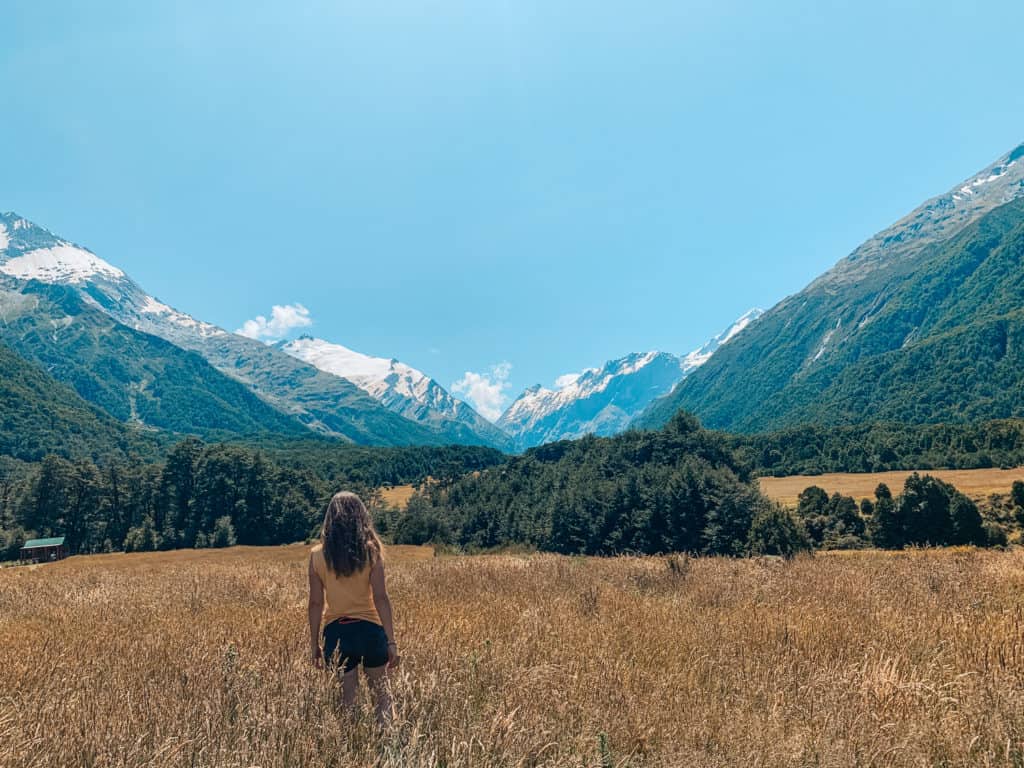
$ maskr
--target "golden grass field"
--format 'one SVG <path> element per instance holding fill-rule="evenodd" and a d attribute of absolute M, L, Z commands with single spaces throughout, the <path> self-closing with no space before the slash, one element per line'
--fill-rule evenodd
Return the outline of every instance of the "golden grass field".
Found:
<path fill-rule="evenodd" d="M 391 548 L 389 576 L 405 663 L 393 681 L 399 716 L 391 732 L 377 733 L 366 705 L 354 716 L 337 711 L 334 681 L 309 667 L 305 631 L 305 547 L 75 557 L 58 564 L 0 570 L 0 764 L 5 768 L 95 766 L 353 766 L 404 767 L 559 766 L 1019 766 L 1024 764 L 1024 552 L 954 550 L 824 555 L 794 561 L 699 559 L 628 558 L 588 559 L 550 555 L 434 557 L 429 549 Z"/>
<path fill-rule="evenodd" d="M 873 497 L 875 489 L 879 483 L 886 483 L 894 495 L 899 494 L 910 471 L 893 471 L 877 473 L 835 473 L 812 476 L 800 475 L 779 478 L 765 477 L 760 479 L 761 490 L 765 495 L 785 505 L 796 506 L 798 495 L 809 486 L 816 485 L 831 493 L 837 492 L 859 499 Z M 936 470 L 920 470 L 920 474 L 929 474 L 953 485 L 960 491 L 976 500 L 982 500 L 993 494 L 1007 494 L 1015 480 L 1024 480 L 1024 467 L 1014 469 Z"/>
<path fill-rule="evenodd" d="M 396 486 L 386 486 L 379 489 L 382 501 L 386 504 L 393 507 L 404 510 L 415 491 L 415 486 L 411 485 L 400 485 Z"/>

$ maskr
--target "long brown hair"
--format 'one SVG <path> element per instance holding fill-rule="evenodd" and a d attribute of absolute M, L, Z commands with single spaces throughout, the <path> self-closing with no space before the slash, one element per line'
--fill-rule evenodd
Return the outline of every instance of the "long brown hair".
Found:
<path fill-rule="evenodd" d="M 329 569 L 337 575 L 349 576 L 376 562 L 381 556 L 382 549 L 380 541 L 373 527 L 368 510 L 356 493 L 344 492 L 335 493 L 327 507 L 321 534 L 324 558 Z"/>

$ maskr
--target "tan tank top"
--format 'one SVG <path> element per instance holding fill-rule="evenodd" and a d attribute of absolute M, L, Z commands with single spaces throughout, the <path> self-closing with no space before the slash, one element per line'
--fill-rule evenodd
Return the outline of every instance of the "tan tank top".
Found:
<path fill-rule="evenodd" d="M 321 545 L 317 545 L 311 552 L 311 564 L 324 586 L 326 598 L 325 602 L 324 621 L 325 626 L 341 617 L 360 619 L 382 625 L 373 600 L 370 576 L 372 565 L 367 565 L 364 569 L 349 576 L 338 575 L 328 569 Z"/>

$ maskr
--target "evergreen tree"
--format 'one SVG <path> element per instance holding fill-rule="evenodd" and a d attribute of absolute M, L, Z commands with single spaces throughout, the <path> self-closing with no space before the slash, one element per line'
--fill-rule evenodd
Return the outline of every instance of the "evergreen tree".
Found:
<path fill-rule="evenodd" d="M 895 503 L 890 490 L 886 484 L 879 484 L 875 492 L 874 514 L 872 519 L 871 536 L 873 544 L 877 547 L 883 549 L 902 549 L 906 543 L 906 534 L 904 524 L 897 512 Z"/>
<path fill-rule="evenodd" d="M 940 546 L 948 543 L 952 538 L 952 520 L 950 515 L 951 487 L 931 476 L 914 473 L 906 480 L 903 492 L 897 500 L 897 514 L 905 523 L 905 543 L 910 544 Z"/>
<path fill-rule="evenodd" d="M 70 462 L 50 454 L 43 460 L 37 475 L 19 508 L 18 522 L 26 529 L 42 536 L 64 535 L 67 522 L 67 516 L 71 503 L 71 488 L 74 469 Z"/>
<path fill-rule="evenodd" d="M 861 500 L 860 511 L 862 518 L 869 519 L 874 515 L 874 504 L 869 498 L 865 498 Z"/>
<path fill-rule="evenodd" d="M 948 543 L 956 545 L 963 545 L 972 544 L 978 546 L 986 546 L 988 542 L 988 536 L 984 528 L 982 518 L 975 503 L 961 492 L 953 491 L 950 505 L 951 529 L 951 536 Z"/>

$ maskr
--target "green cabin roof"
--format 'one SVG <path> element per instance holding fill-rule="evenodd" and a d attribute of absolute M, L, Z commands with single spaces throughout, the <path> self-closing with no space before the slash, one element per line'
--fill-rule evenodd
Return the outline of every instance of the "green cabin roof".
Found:
<path fill-rule="evenodd" d="M 64 543 L 66 537 L 58 537 L 28 540 L 23 546 L 22 549 L 29 549 L 62 546 Z"/>

